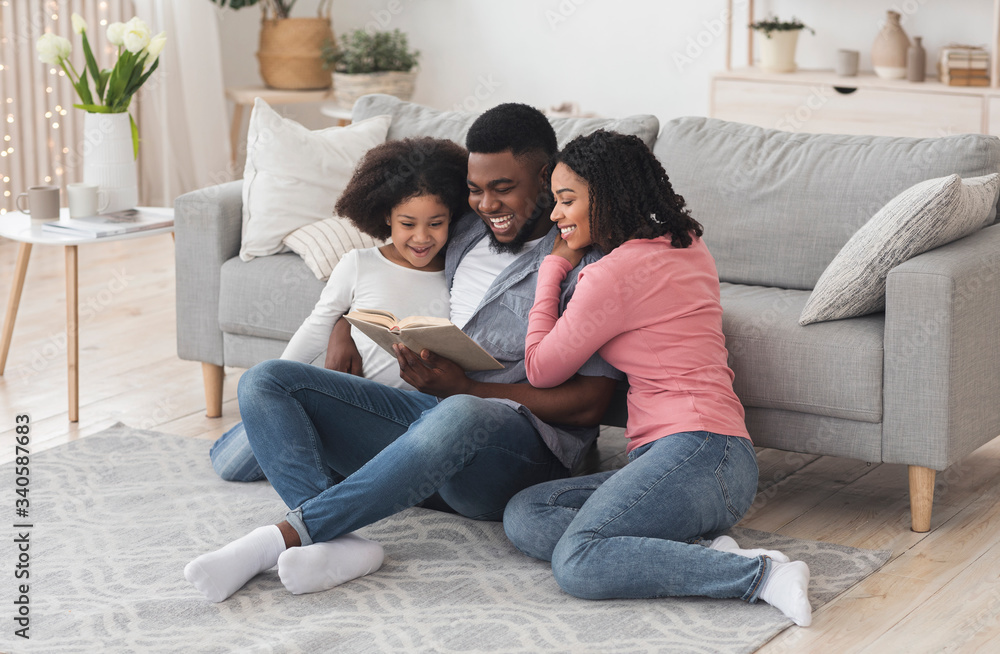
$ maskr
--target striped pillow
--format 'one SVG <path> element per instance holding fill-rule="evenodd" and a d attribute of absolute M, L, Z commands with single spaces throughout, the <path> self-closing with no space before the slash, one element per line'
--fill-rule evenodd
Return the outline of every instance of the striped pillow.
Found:
<path fill-rule="evenodd" d="M 333 269 L 345 253 L 356 248 L 368 248 L 381 245 L 385 243 L 359 231 L 349 220 L 336 216 L 303 226 L 284 237 L 282 242 L 301 257 L 317 278 L 323 281 L 328 279 Z"/>
<path fill-rule="evenodd" d="M 994 174 L 963 180 L 957 175 L 928 180 L 914 185 L 893 198 L 852 236 L 821 275 L 799 318 L 799 325 L 860 316 L 885 310 L 886 277 L 892 268 L 917 255 L 968 235 L 987 225 L 991 221 L 1000 185 L 1000 174 Z"/>

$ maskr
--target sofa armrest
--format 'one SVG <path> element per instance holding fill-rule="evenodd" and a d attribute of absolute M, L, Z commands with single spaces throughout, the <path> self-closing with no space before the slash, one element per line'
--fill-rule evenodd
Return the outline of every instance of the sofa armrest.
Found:
<path fill-rule="evenodd" d="M 887 279 L 884 354 L 883 461 L 942 470 L 1000 434 L 1000 411 L 995 410 L 1000 393 L 1000 340 L 996 337 L 1000 321 L 1000 225 L 994 225 L 960 240 L 918 256 L 891 270 Z"/>
<path fill-rule="evenodd" d="M 224 362 L 222 332 L 219 325 L 220 274 L 222 264 L 239 253 L 242 227 L 242 179 L 184 194 L 175 200 L 175 242 L 177 338 L 178 356 L 182 359 L 198 361 L 223 366 Z"/>

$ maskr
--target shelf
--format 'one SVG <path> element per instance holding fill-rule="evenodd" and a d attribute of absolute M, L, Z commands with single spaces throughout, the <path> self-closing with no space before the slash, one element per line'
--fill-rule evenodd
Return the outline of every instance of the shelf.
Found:
<path fill-rule="evenodd" d="M 951 86 L 945 85 L 930 77 L 924 82 L 910 82 L 906 80 L 891 80 L 879 78 L 872 73 L 863 72 L 856 76 L 848 77 L 836 75 L 832 70 L 802 70 L 792 73 L 770 73 L 754 68 L 745 68 L 726 71 L 720 71 L 713 74 L 714 79 L 737 80 L 799 85 L 812 84 L 845 88 L 857 88 L 955 95 L 1000 95 L 1000 89 L 991 87 Z"/>

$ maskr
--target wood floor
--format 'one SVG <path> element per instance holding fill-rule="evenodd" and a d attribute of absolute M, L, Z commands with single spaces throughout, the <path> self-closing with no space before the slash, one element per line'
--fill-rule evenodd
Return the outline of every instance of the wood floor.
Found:
<path fill-rule="evenodd" d="M 790 628 L 759 651 L 764 652 L 1000 652 L 1000 438 L 938 476 L 932 529 L 927 535 L 910 532 L 906 467 L 764 450 L 759 454 L 762 489 L 743 526 L 805 538 L 894 552 L 888 565 L 819 610 L 810 629 Z M 201 365 L 176 357 L 173 244 L 170 235 L 79 247 L 80 306 L 80 423 L 68 423 L 65 348 L 65 302 L 64 257 L 61 248 L 34 246 L 5 373 L 0 382 L 0 464 L 14 459 L 14 415 L 31 414 L 33 453 L 98 432 L 120 421 L 134 427 L 212 440 L 239 419 L 235 390 L 241 370 L 227 369 L 222 419 L 205 418 Z M 0 244 L 0 306 L 5 306 L 18 244 L 3 240 Z"/>

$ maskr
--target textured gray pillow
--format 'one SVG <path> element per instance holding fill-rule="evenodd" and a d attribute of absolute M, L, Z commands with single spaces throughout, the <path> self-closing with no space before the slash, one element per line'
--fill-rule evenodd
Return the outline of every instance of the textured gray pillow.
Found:
<path fill-rule="evenodd" d="M 916 184 L 893 198 L 851 237 L 821 275 L 799 318 L 800 325 L 865 315 L 883 310 L 885 306 L 886 276 L 891 269 L 912 257 L 970 234 L 989 223 L 1000 185 L 1000 174 L 994 174 L 963 180 L 957 175 L 933 179 Z"/>
<path fill-rule="evenodd" d="M 358 122 L 368 117 L 378 115 L 392 115 L 392 120 L 386 140 L 425 136 L 450 139 L 464 147 L 467 131 L 479 114 L 465 111 L 444 111 L 401 100 L 392 96 L 381 94 L 369 94 L 356 100 L 352 113 L 354 122 Z M 654 145 L 659 131 L 659 120 L 653 115 L 636 115 L 618 119 L 596 118 L 548 118 L 557 135 L 558 144 L 561 148 L 574 137 L 601 129 L 639 136 L 651 149 Z"/>

